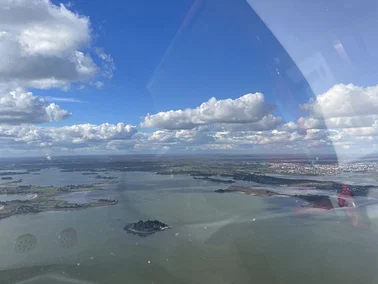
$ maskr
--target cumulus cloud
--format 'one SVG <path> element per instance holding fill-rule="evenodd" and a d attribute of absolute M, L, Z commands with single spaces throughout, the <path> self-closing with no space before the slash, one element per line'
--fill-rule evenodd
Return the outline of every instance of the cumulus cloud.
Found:
<path fill-rule="evenodd" d="M 136 126 L 126 125 L 124 123 L 112 124 L 105 123 L 100 125 L 88 124 L 75 125 L 71 126 L 67 126 L 59 128 L 50 128 L 51 132 L 60 140 L 64 140 L 68 137 L 73 143 L 80 142 L 90 142 L 108 140 L 122 140 L 131 138 L 137 131 Z"/>
<path fill-rule="evenodd" d="M 117 143 L 116 141 L 123 141 L 130 140 L 137 132 L 136 126 L 126 125 L 124 123 L 112 124 L 105 123 L 100 125 L 88 124 L 83 124 L 59 127 L 40 127 L 32 125 L 6 126 L 0 126 L 0 140 L 7 139 L 9 145 L 21 145 L 25 146 L 30 145 L 36 148 L 44 148 L 54 146 L 58 146 L 70 148 L 81 148 L 96 145 L 94 146 L 103 145 L 105 148 L 108 142 Z"/>
<path fill-rule="evenodd" d="M 113 76 L 113 74 L 116 68 L 113 57 L 109 54 L 105 53 L 103 49 L 98 47 L 95 49 L 97 56 L 101 59 L 102 69 L 101 67 L 102 75 L 107 78 L 112 78 Z"/>
<path fill-rule="evenodd" d="M 280 130 L 275 130 L 269 131 L 247 132 L 224 132 L 216 134 L 216 144 L 221 145 L 225 145 L 224 149 L 232 148 L 237 153 L 250 153 L 252 152 L 258 154 L 283 154 L 316 153 L 328 151 L 329 152 L 333 152 L 332 144 L 326 133 L 323 131 L 305 131 L 305 132 L 289 130 L 290 131 Z"/>
<path fill-rule="evenodd" d="M 345 151 L 364 152 L 365 154 L 375 150 L 378 138 L 378 86 L 364 87 L 359 87 L 352 84 L 347 85 L 338 84 L 301 107 L 304 110 L 308 111 L 309 116 L 299 118 L 297 122 L 298 128 L 306 131 L 305 139 L 310 139 L 313 141 L 331 141 L 335 149 L 338 153 L 340 159 Z"/>
<path fill-rule="evenodd" d="M 128 151 L 132 151 L 134 148 L 135 144 L 135 140 L 113 140 L 105 144 L 105 149 L 112 151 L 124 151 L 124 150 Z"/>
<path fill-rule="evenodd" d="M 378 107 L 378 86 L 365 87 L 361 87 L 350 84 L 347 85 L 343 84 L 339 84 L 334 86 L 326 92 L 317 96 L 315 100 L 312 100 L 306 104 L 302 105 L 302 109 L 309 111 L 311 117 L 316 118 L 323 118 L 350 117 L 357 116 L 376 115 Z"/>
<path fill-rule="evenodd" d="M 194 109 L 190 109 L 162 112 L 152 115 L 147 115 L 141 125 L 143 127 L 150 128 L 173 129 L 190 129 L 202 125 L 214 123 L 254 123 L 259 121 L 274 110 L 274 106 L 266 103 L 264 99 L 264 95 L 260 93 L 253 94 L 247 94 L 239 98 L 235 99 L 218 100 L 214 97 Z"/>
<path fill-rule="evenodd" d="M 205 128 L 198 128 L 194 129 L 186 130 L 188 129 L 176 130 L 160 130 L 153 132 L 147 141 L 158 143 L 172 143 L 199 144 L 203 144 L 215 141 L 213 137 Z"/>
<path fill-rule="evenodd" d="M 240 131 L 258 131 L 271 130 L 275 129 L 280 125 L 283 123 L 283 119 L 280 117 L 276 117 L 271 114 L 269 114 L 260 119 L 259 121 L 250 123 L 226 123 L 216 124 L 211 126 L 211 129 L 215 130 L 228 131 L 233 131 L 231 132 Z"/>
<path fill-rule="evenodd" d="M 364 87 L 359 87 L 352 84 L 339 84 L 332 87 L 331 89 L 324 93 L 319 95 L 305 104 L 300 106 L 301 109 L 308 112 L 308 117 L 300 117 L 297 122 L 298 127 L 302 129 L 339 129 L 350 128 L 371 127 L 378 118 L 378 86 Z"/>
<path fill-rule="evenodd" d="M 378 148 L 378 120 L 372 126 L 368 127 L 348 128 L 333 130 L 328 130 L 329 134 L 329 138 L 332 142 L 335 148 L 339 153 L 343 153 L 346 149 L 348 152 L 353 151 L 354 154 L 359 153 L 363 155 L 376 152 Z"/>
<path fill-rule="evenodd" d="M 215 151 L 225 150 L 246 151 L 246 149 L 263 150 L 265 151 L 269 149 L 278 153 L 282 153 L 289 148 L 293 151 L 329 145 L 330 143 L 329 134 L 327 130 L 308 130 L 304 131 L 295 129 L 295 123 L 289 123 L 277 129 L 266 131 L 214 131 L 207 127 L 201 127 L 188 130 L 158 130 L 151 134 L 144 142 L 145 147 L 150 146 L 157 149 L 167 146 L 172 150 L 217 150 Z"/>
<path fill-rule="evenodd" d="M 279 128 L 283 131 L 291 132 L 299 130 L 298 129 L 298 124 L 294 122 L 290 122 L 286 123 Z"/>
<path fill-rule="evenodd" d="M 296 132 L 291 132 L 275 130 L 270 131 L 246 132 L 242 132 L 236 133 L 230 132 L 222 133 L 222 135 L 218 135 L 217 141 L 228 144 L 241 145 L 261 145 L 279 143 L 290 143 L 298 140 L 304 137 Z"/>
<path fill-rule="evenodd" d="M 306 134 L 305 139 L 311 139 L 315 145 L 315 141 L 331 141 L 335 149 L 338 153 L 341 159 L 345 151 L 352 151 L 366 154 L 373 151 L 376 151 L 378 138 L 378 86 L 362 87 L 356 86 L 352 84 L 339 84 L 334 86 L 326 92 L 317 96 L 316 98 L 301 106 L 301 109 L 308 112 L 308 116 L 299 118 L 297 122 L 298 132 L 301 128 Z"/>
<path fill-rule="evenodd" d="M 100 89 L 104 86 L 104 83 L 101 81 L 97 81 L 92 84 L 97 88 Z"/>
<path fill-rule="evenodd" d="M 371 126 L 378 118 L 378 114 L 373 115 L 365 115 L 349 117 L 338 117 L 325 119 L 321 119 L 310 117 L 303 117 L 299 118 L 297 122 L 300 128 L 307 129 L 317 129 L 328 128 L 332 129 L 337 128 L 347 128 L 366 127 Z"/>
<path fill-rule="evenodd" d="M 54 103 L 48 103 L 44 100 L 35 96 L 30 92 L 24 92 L 20 89 L 15 91 L 3 94 L 0 93 L 0 124 L 33 124 L 63 120 L 67 118 L 71 115 L 67 110 L 64 110 Z"/>
<path fill-rule="evenodd" d="M 366 87 L 366 88 L 340 84 L 333 87 L 325 93 L 318 96 L 300 108 L 308 112 L 308 116 L 299 118 L 296 122 L 284 122 L 282 118 L 273 116 L 272 112 L 274 108 L 266 103 L 262 94 L 250 94 L 234 100 L 218 100 L 214 98 L 196 108 L 175 111 L 163 112 L 147 116 L 142 123 L 142 127 L 151 127 L 160 129 L 150 135 L 144 143 L 146 148 L 147 141 L 155 149 L 167 147 L 171 150 L 223 150 L 243 151 L 252 150 L 256 152 L 284 153 L 303 152 L 334 153 L 334 146 L 340 155 L 344 151 L 352 151 L 356 150 L 369 152 L 369 149 L 377 149 L 378 141 L 378 87 Z"/>
<path fill-rule="evenodd" d="M 344 138 L 350 139 L 354 139 L 358 137 L 367 137 L 365 136 L 374 137 L 378 137 L 378 120 L 377 120 L 369 127 L 349 128 L 342 129 L 338 131 L 335 131 L 335 137 L 340 137 L 340 139 L 346 139 Z"/>
<path fill-rule="evenodd" d="M 62 4 L 58 6 L 53 4 L 50 0 L 0 0 L 0 84 L 10 87 L 19 86 L 46 89 L 53 87 L 66 88 L 73 82 L 85 81 L 90 79 L 97 73 L 98 69 L 91 56 L 84 51 L 90 44 L 91 38 L 91 30 L 89 18 L 72 12 Z M 109 56 L 102 61 L 109 65 Z"/>
<path fill-rule="evenodd" d="M 329 136 L 329 132 L 327 130 L 323 129 L 310 129 L 306 131 L 306 134 L 303 139 L 306 140 L 328 140 Z"/>

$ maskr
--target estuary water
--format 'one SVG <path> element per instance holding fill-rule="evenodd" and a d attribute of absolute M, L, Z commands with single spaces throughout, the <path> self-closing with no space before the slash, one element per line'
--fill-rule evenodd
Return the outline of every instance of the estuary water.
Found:
<path fill-rule="evenodd" d="M 378 253 L 378 207 L 373 204 L 364 209 L 357 225 L 351 223 L 347 214 L 333 211 L 321 211 L 300 216 L 295 213 L 299 205 L 294 198 L 261 198 L 235 193 L 218 194 L 213 191 L 226 186 L 182 175 L 158 175 L 146 172 L 110 172 L 109 176 L 117 176 L 121 182 L 99 192 L 76 193 L 65 197 L 72 202 L 84 202 L 89 198 L 105 197 L 120 200 L 116 205 L 76 211 L 46 212 L 32 215 L 17 215 L 0 221 L 0 283 L 218 283 L 336 283 L 377 283 L 378 272 L 375 267 Z M 39 182 L 44 185 L 59 185 L 94 182 L 93 177 L 71 172 L 61 172 L 56 169 L 47 169 L 36 175 L 23 175 L 23 183 Z M 126 233 L 123 228 L 127 223 L 155 218 L 167 224 L 173 228 L 144 238 Z"/>

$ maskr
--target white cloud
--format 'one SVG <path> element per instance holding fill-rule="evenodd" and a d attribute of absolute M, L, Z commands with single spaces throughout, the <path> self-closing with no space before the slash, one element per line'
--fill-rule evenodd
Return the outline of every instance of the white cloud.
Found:
<path fill-rule="evenodd" d="M 326 119 L 342 117 L 350 117 L 372 115 L 378 115 L 378 86 L 364 87 L 359 87 L 352 84 L 345 85 L 343 84 L 336 85 L 326 92 L 316 97 L 316 99 L 302 106 L 303 109 L 309 111 L 311 117 L 316 118 L 324 118 Z"/>
<path fill-rule="evenodd" d="M 175 111 L 163 112 L 153 115 L 148 115 L 141 124 L 142 127 L 150 127 L 159 129 L 151 134 L 147 140 L 143 142 L 144 147 L 150 146 L 155 149 L 161 149 L 166 145 L 171 151 L 196 150 L 214 150 L 251 151 L 261 151 L 267 152 L 271 149 L 277 153 L 299 152 L 307 151 L 311 149 L 330 146 L 329 132 L 324 129 L 303 129 L 294 122 L 283 123 L 283 119 L 272 114 L 274 107 L 266 103 L 261 93 L 246 95 L 234 100 L 217 100 L 213 98 L 194 109 L 188 109 Z"/>
<path fill-rule="evenodd" d="M 194 109 L 190 109 L 162 112 L 152 115 L 147 115 L 141 125 L 143 127 L 150 128 L 173 129 L 190 129 L 202 125 L 214 123 L 253 123 L 258 122 L 274 110 L 274 106 L 265 103 L 263 94 L 259 93 L 247 94 L 239 98 L 235 99 L 218 100 L 214 97 Z"/>
<path fill-rule="evenodd" d="M 378 120 L 373 125 L 369 127 L 347 128 L 328 131 L 330 133 L 329 137 L 333 144 L 336 150 L 339 154 L 339 159 L 343 159 L 343 154 L 345 151 L 354 153 L 354 154 L 358 153 L 361 155 L 366 155 L 370 153 L 376 153 L 378 144 Z"/>
<path fill-rule="evenodd" d="M 291 132 L 275 130 L 270 131 L 263 131 L 253 132 L 245 133 L 247 132 L 234 133 L 230 132 L 225 136 L 227 144 L 232 144 L 234 140 L 237 144 L 248 145 L 262 145 L 278 143 L 289 143 L 303 139 L 303 135 L 296 132 Z"/>
<path fill-rule="evenodd" d="M 92 38 L 89 18 L 72 12 L 63 5 L 56 6 L 49 0 L 0 0 L 0 84 L 9 88 L 16 86 L 29 87 L 44 89 L 55 87 L 60 88 L 68 88 L 70 83 L 87 81 L 96 75 L 99 69 L 90 56 L 84 50 L 89 47 Z M 103 59 L 104 64 L 111 65 L 108 61 L 112 59 L 110 55 Z"/>
<path fill-rule="evenodd" d="M 350 84 L 347 85 L 339 84 L 300 107 L 304 110 L 309 112 L 309 116 L 299 118 L 297 122 L 298 130 L 301 129 L 306 132 L 305 140 L 310 138 L 314 141 L 332 141 L 334 147 L 340 159 L 343 159 L 343 155 L 353 152 L 354 154 L 358 152 L 363 155 L 376 151 L 376 146 L 378 139 L 378 86 L 360 87 Z"/>
<path fill-rule="evenodd" d="M 131 151 L 134 149 L 135 141 L 136 140 L 113 140 L 115 141 L 111 141 L 106 144 L 105 147 L 107 150 L 116 151 L 122 151 L 126 150 L 127 151 Z"/>
<path fill-rule="evenodd" d="M 61 109 L 60 107 L 53 103 L 48 103 L 44 100 L 35 96 L 30 92 L 24 92 L 21 90 L 17 90 L 13 92 L 2 94 L 0 92 L 0 124 L 21 124 L 26 123 L 33 124 L 56 121 L 60 121 L 68 118 L 71 114 L 66 110 Z"/>
<path fill-rule="evenodd" d="M 378 120 L 374 122 L 372 126 L 368 127 L 350 128 L 348 128 L 342 129 L 336 132 L 336 133 L 340 135 L 340 137 L 348 137 L 348 139 L 356 138 L 358 137 L 365 136 L 369 136 L 373 137 L 374 136 L 378 136 Z"/>
<path fill-rule="evenodd" d="M 48 103 L 49 97 L 44 100 L 20 89 L 0 96 L 0 144 L 3 148 L 22 149 L 48 149 L 52 151 L 79 151 L 105 153 L 116 151 L 159 153 L 193 151 L 231 151 L 241 153 L 300 153 L 328 151 L 333 148 L 332 143 L 339 153 L 364 149 L 376 150 L 378 143 L 378 114 L 370 114 L 347 117 L 328 117 L 323 121 L 320 117 L 312 116 L 318 107 L 317 100 L 312 101 L 314 107 L 306 106 L 310 113 L 310 117 L 302 117 L 296 122 L 283 123 L 283 119 L 272 114 L 274 107 L 266 103 L 262 94 L 249 94 L 233 100 L 218 100 L 213 98 L 196 108 L 159 113 L 147 116 L 141 124 L 144 127 L 151 127 L 159 129 L 151 133 L 140 133 L 135 126 L 120 124 L 86 124 L 58 127 L 41 127 L 24 124 L 58 121 L 67 117 L 69 113 L 53 103 Z M 62 98 L 61 101 L 72 101 L 71 98 Z M 15 126 L 4 124 L 23 124 Z"/>
<path fill-rule="evenodd" d="M 49 128 L 50 132 L 57 141 L 62 141 L 68 138 L 68 140 L 74 143 L 87 142 L 91 142 L 107 140 L 117 140 L 130 139 L 137 131 L 136 126 L 126 125 L 124 123 L 112 124 L 105 123 L 100 125 L 88 124 L 75 125 L 71 126 L 66 126 L 58 128 Z"/>
<path fill-rule="evenodd" d="M 101 81 L 97 81 L 92 84 L 97 88 L 100 89 L 104 86 L 104 83 Z"/>
<path fill-rule="evenodd" d="M 322 94 L 317 96 L 315 99 L 300 107 L 309 112 L 309 116 L 299 118 L 297 122 L 298 128 L 306 132 L 305 139 L 309 139 L 321 141 L 332 141 L 334 147 L 341 160 L 344 154 L 350 152 L 359 152 L 365 154 L 376 151 L 375 145 L 378 139 L 378 86 L 364 87 L 359 87 L 352 84 L 347 85 L 339 84 Z"/>
<path fill-rule="evenodd" d="M 189 129 L 175 130 L 160 130 L 153 132 L 147 141 L 158 143 L 190 143 L 203 144 L 213 142 L 214 138 L 207 131 L 207 129 L 198 128 L 194 129 L 187 130 Z"/>
<path fill-rule="evenodd" d="M 327 128 L 331 129 L 340 128 L 347 128 L 366 127 L 371 126 L 378 118 L 378 114 L 373 115 L 364 115 L 349 117 L 338 117 L 325 119 L 321 119 L 310 117 L 303 117 L 299 118 L 297 122 L 300 128 L 307 129 L 318 129 Z"/>
<path fill-rule="evenodd" d="M 283 131 L 292 132 L 298 130 L 298 124 L 293 122 L 289 122 L 285 124 L 280 127 L 281 130 Z"/>
<path fill-rule="evenodd" d="M 283 119 L 279 117 L 276 117 L 271 114 L 269 114 L 260 119 L 259 121 L 250 123 L 224 123 L 211 125 L 210 128 L 214 130 L 229 131 L 233 132 L 238 131 L 257 131 L 272 130 L 276 128 L 283 123 Z"/>
<path fill-rule="evenodd" d="M 101 146 L 106 147 L 108 143 L 112 142 L 111 144 L 124 142 L 113 142 L 116 141 L 123 141 L 130 140 L 137 132 L 136 126 L 126 125 L 124 123 L 112 124 L 105 123 L 100 125 L 88 124 L 83 124 L 59 127 L 40 127 L 32 125 L 6 126 L 0 126 L 0 141 L 7 140 L 8 146 L 17 145 L 17 147 L 26 147 L 28 146 L 36 149 L 43 148 L 47 148 L 55 146 L 64 147 L 68 149 L 73 148 L 83 148 L 91 146 Z"/>
<path fill-rule="evenodd" d="M 304 136 L 304 140 L 321 140 L 328 139 L 329 135 L 329 133 L 327 130 L 323 129 L 309 129 L 306 131 L 306 135 Z"/>
<path fill-rule="evenodd" d="M 54 5 L 48 0 L 1 0 L 2 9 L 0 11 L 0 22 L 3 30 L 17 36 L 23 52 L 28 55 L 60 56 L 64 53 L 75 50 L 88 43 L 90 36 L 89 18 L 75 14 L 70 11 L 62 4 L 59 6 Z"/>
<path fill-rule="evenodd" d="M 98 47 L 95 49 L 97 56 L 101 59 L 102 63 L 102 69 L 101 67 L 102 72 L 102 75 L 107 78 L 112 78 L 113 76 L 113 74 L 116 68 L 113 57 L 109 54 L 105 53 L 103 49 Z"/>
<path fill-rule="evenodd" d="M 207 127 L 200 127 L 188 130 L 158 130 L 151 134 L 148 139 L 143 141 L 144 147 L 150 146 L 151 148 L 160 149 L 164 146 L 169 146 L 170 150 L 182 151 L 185 150 L 221 150 L 246 151 L 253 149 L 257 151 L 260 150 L 268 151 L 269 149 L 278 153 L 290 153 L 287 150 L 300 152 L 308 148 L 311 148 L 329 145 L 329 134 L 327 130 L 295 130 L 294 123 L 289 123 L 278 129 L 267 131 L 214 131 Z"/>

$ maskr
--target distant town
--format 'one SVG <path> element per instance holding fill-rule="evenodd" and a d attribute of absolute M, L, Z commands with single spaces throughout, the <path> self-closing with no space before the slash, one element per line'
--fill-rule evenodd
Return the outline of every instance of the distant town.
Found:
<path fill-rule="evenodd" d="M 312 164 L 312 165 L 300 163 L 269 163 L 267 172 L 273 173 L 288 174 L 293 174 L 300 175 L 298 174 L 309 175 L 334 175 L 339 174 L 343 172 L 352 172 L 356 173 L 360 172 L 367 173 L 378 173 L 378 162 L 358 162 L 356 163 L 332 164 Z"/>

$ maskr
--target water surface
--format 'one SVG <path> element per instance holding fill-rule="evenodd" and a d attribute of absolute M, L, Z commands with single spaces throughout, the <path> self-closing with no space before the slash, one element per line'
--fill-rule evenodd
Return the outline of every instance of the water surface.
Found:
<path fill-rule="evenodd" d="M 371 227 L 361 228 L 353 226 L 345 215 L 339 215 L 329 211 L 308 216 L 298 216 L 293 213 L 297 205 L 293 198 L 258 198 L 237 193 L 217 194 L 212 191 L 224 186 L 207 181 L 195 180 L 188 176 L 167 176 L 144 172 L 116 173 L 111 172 L 111 176 L 118 176 L 121 182 L 104 191 L 73 194 L 68 197 L 77 200 L 105 196 L 120 200 L 117 205 L 77 211 L 47 212 L 31 215 L 19 215 L 0 221 L 1 240 L 0 277 L 4 283 L 16 283 L 34 277 L 34 283 L 128 283 L 332 283 L 375 283 L 378 279 L 375 266 L 378 247 L 376 230 Z M 128 234 L 123 229 L 125 224 L 139 220 L 156 219 L 170 225 L 172 229 L 144 238 Z M 41 173 L 40 180 L 47 174 L 55 177 L 59 184 L 81 182 L 93 178 L 72 173 L 61 173 L 53 169 Z M 24 249 L 16 250 L 14 245 L 27 238 Z M 64 282 L 66 279 L 76 279 L 87 282 Z M 35 245 L 30 245 L 34 239 L 29 236 L 35 236 Z M 54 180 L 49 176 L 46 184 Z"/>

